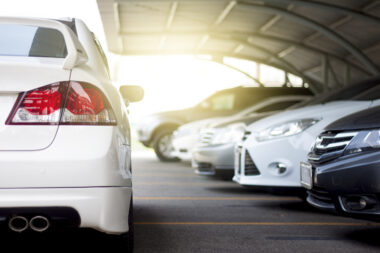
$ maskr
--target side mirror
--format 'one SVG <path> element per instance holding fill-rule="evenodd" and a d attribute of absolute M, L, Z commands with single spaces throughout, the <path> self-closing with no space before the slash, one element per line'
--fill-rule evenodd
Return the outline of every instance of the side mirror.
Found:
<path fill-rule="evenodd" d="M 139 86 L 129 85 L 122 85 L 119 90 L 127 106 L 129 103 L 136 102 L 137 102 L 142 100 L 144 96 L 144 92 L 143 88 Z"/>

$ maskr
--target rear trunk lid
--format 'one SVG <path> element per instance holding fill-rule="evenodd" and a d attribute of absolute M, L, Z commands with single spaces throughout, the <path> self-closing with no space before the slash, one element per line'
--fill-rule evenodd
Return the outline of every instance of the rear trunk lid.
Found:
<path fill-rule="evenodd" d="M 26 57 L 4 57 L 0 56 L 0 151 L 13 150 L 39 150 L 48 147 L 53 141 L 58 129 L 58 125 L 8 125 L 6 122 L 12 111 L 16 103 L 19 94 L 28 91 L 44 86 L 61 81 L 67 81 L 70 77 L 70 70 L 63 70 L 62 65 L 64 59 L 49 59 Z"/>
<path fill-rule="evenodd" d="M 59 119 L 61 111 L 55 102 L 60 101 L 60 94 L 44 90 L 39 90 L 28 93 L 41 87 L 65 81 L 69 81 L 71 72 L 74 67 L 87 61 L 87 56 L 77 37 L 69 27 L 61 22 L 52 20 L 29 18 L 0 17 L 0 151 L 31 150 L 39 150 L 48 147 L 53 141 L 57 132 Z M 23 109 L 17 110 L 18 124 L 13 124 L 17 105 L 22 104 Z M 19 99 L 24 94 L 29 94 L 28 98 L 21 103 Z M 50 121 L 50 116 L 53 111 L 55 121 Z M 12 118 L 12 124 L 9 123 L 8 118 Z M 46 120 L 41 124 L 43 116 Z M 28 121 L 31 117 L 36 120 Z"/>

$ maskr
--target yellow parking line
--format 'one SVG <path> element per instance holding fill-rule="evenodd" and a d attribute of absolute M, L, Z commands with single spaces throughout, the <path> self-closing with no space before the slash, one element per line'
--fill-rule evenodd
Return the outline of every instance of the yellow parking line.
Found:
<path fill-rule="evenodd" d="M 380 226 L 380 224 L 374 223 L 366 223 L 334 222 L 136 222 L 133 224 L 140 225 L 193 225 L 224 226 L 376 226 Z"/>
<path fill-rule="evenodd" d="M 299 198 L 295 197 L 134 197 L 134 199 L 139 200 L 218 200 L 226 201 L 229 200 L 233 200 L 262 201 L 291 201 L 300 200 Z"/>
<path fill-rule="evenodd" d="M 238 184 L 230 182 L 231 183 L 217 182 L 133 182 L 134 185 L 148 185 L 167 186 L 198 186 L 196 185 L 203 186 L 230 186 L 237 187 L 238 185 Z"/>
<path fill-rule="evenodd" d="M 187 178 L 199 178 L 199 176 L 192 174 L 134 174 L 133 177 L 159 177 L 176 178 L 182 178 L 180 177 Z"/>

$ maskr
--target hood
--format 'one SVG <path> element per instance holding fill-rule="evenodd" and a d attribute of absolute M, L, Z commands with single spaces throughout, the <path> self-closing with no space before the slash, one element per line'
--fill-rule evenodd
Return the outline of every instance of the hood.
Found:
<path fill-rule="evenodd" d="M 259 120 L 272 115 L 276 113 L 274 112 L 270 112 L 266 113 L 260 113 L 248 115 L 249 116 L 230 118 L 232 119 L 221 121 L 223 122 L 212 124 L 211 127 L 216 128 L 226 127 L 226 126 L 237 123 L 244 123 L 245 125 L 249 125 Z"/>
<path fill-rule="evenodd" d="M 216 117 L 217 118 L 210 118 L 202 120 L 192 122 L 185 124 L 178 128 L 177 132 L 179 132 L 191 130 L 198 130 L 202 128 L 208 127 L 211 124 L 215 122 L 219 122 L 224 118 L 220 118 Z"/>
<path fill-rule="evenodd" d="M 338 120 L 332 123 L 325 128 L 326 131 L 341 131 L 362 130 L 380 128 L 380 106 L 368 109 L 349 115 Z"/>
<path fill-rule="evenodd" d="M 324 104 L 315 105 L 284 112 L 268 117 L 253 123 L 247 128 L 251 131 L 257 132 L 272 126 L 295 120 L 309 118 L 322 118 L 327 115 L 335 114 L 339 115 L 341 111 L 344 112 L 352 110 L 353 111 L 357 110 L 361 108 L 363 109 L 367 108 L 371 105 L 371 101 L 337 101 Z"/>

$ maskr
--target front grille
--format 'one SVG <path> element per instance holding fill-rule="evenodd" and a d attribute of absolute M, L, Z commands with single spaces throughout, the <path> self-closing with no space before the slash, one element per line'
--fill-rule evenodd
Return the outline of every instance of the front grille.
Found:
<path fill-rule="evenodd" d="M 234 159 L 235 159 L 235 168 L 237 168 L 237 174 L 240 175 L 241 175 L 241 162 L 242 150 L 242 146 L 239 144 L 238 144 L 236 152 L 236 155 Z"/>
<path fill-rule="evenodd" d="M 314 198 L 322 202 L 326 203 L 333 204 L 333 200 L 331 195 L 327 191 L 320 187 L 314 186 L 313 186 L 312 190 L 309 191 L 310 195 Z"/>
<path fill-rule="evenodd" d="M 208 170 L 212 167 L 210 163 L 198 163 L 198 169 L 201 169 L 199 170 L 203 169 L 207 169 Z"/>
<path fill-rule="evenodd" d="M 258 169 L 252 159 L 248 152 L 245 152 L 245 161 L 244 174 L 248 176 L 259 175 L 260 175 L 260 173 Z"/>
<path fill-rule="evenodd" d="M 215 131 L 212 129 L 208 129 L 204 131 L 200 134 L 200 138 L 199 142 L 201 146 L 206 146 L 211 145 L 214 135 Z"/>
<path fill-rule="evenodd" d="M 314 146 L 308 157 L 310 161 L 318 162 L 322 162 L 333 159 L 338 157 L 342 154 L 346 147 L 357 134 L 357 132 L 342 132 L 338 133 L 324 132 L 317 138 Z"/>

